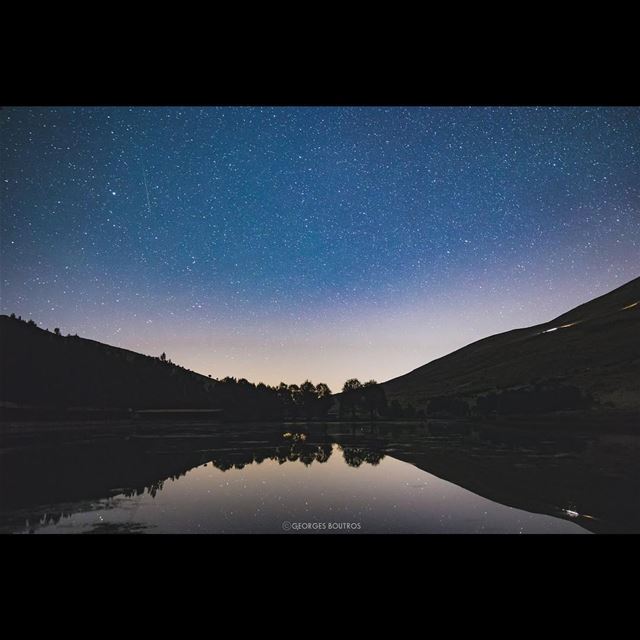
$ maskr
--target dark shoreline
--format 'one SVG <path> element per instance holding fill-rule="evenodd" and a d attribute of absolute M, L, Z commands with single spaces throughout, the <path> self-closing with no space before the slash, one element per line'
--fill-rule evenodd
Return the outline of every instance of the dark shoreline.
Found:
<path fill-rule="evenodd" d="M 215 410 L 181 409 L 161 411 L 143 411 L 102 409 L 70 410 L 54 410 L 33 408 L 23 409 L 11 409 L 3 408 L 0 412 L 0 435 L 21 427 L 27 429 L 38 427 L 53 429 L 58 426 L 79 427 L 84 426 L 90 428 L 103 425 L 176 424 L 176 419 L 185 424 L 216 426 L 220 424 L 241 426 L 246 425 L 289 425 L 315 427 L 325 425 L 367 426 L 372 425 L 423 425 L 440 423 L 491 426 L 506 426 L 514 428 L 564 430 L 604 433 L 627 433 L 640 434 L 640 412 L 604 411 L 571 411 L 542 414 L 478 416 L 462 417 L 441 415 L 410 419 L 370 419 L 364 417 L 346 420 L 260 420 L 236 420 L 217 417 Z"/>

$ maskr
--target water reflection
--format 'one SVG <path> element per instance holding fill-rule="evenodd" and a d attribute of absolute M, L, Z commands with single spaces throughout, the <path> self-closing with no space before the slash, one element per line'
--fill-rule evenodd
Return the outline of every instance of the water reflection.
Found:
<path fill-rule="evenodd" d="M 7 532 L 282 532 L 282 522 L 361 522 L 361 532 L 562 532 L 639 530 L 638 502 L 627 502 L 640 485 L 638 478 L 617 460 L 617 477 L 610 475 L 611 442 L 604 448 L 590 439 L 573 436 L 534 437 L 524 432 L 502 434 L 500 429 L 438 423 L 424 426 L 414 425 L 315 425 L 311 430 L 230 425 L 215 427 L 185 425 L 183 429 L 147 431 L 126 436 L 113 435 L 34 446 L 26 442 L 0 453 L 0 530 Z M 636 459 L 628 458 L 629 466 L 638 467 Z"/>

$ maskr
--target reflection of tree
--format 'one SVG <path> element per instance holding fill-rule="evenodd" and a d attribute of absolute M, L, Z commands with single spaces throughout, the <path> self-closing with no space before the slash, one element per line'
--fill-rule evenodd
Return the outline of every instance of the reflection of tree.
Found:
<path fill-rule="evenodd" d="M 14 509 L 34 509 L 36 505 L 50 505 L 46 513 L 39 511 L 28 519 L 27 530 L 50 524 L 55 525 L 65 516 L 63 508 L 50 510 L 50 506 L 67 504 L 81 500 L 111 499 L 119 495 L 129 499 L 148 495 L 153 499 L 171 482 L 177 481 L 197 467 L 210 465 L 223 472 L 267 461 L 279 464 L 299 462 L 309 468 L 313 463 L 324 464 L 331 458 L 334 446 L 338 446 L 347 465 L 356 468 L 364 464 L 377 465 L 384 456 L 370 437 L 364 443 L 359 437 L 343 436 L 336 437 L 324 432 L 311 433 L 307 431 L 283 434 L 281 429 L 255 432 L 225 432 L 213 434 L 206 440 L 174 439 L 112 441 L 88 444 L 78 443 L 47 452 L 31 451 L 28 456 L 20 451 L 3 459 L 3 481 L 6 476 L 12 486 L 22 487 L 23 493 L 12 493 Z M 35 488 L 32 478 L 37 475 L 36 471 L 50 480 Z M 342 437 L 348 441 L 337 445 Z"/>
<path fill-rule="evenodd" d="M 331 442 L 325 442 L 315 443 L 306 441 L 298 434 L 287 434 L 289 441 L 283 444 L 270 447 L 262 447 L 257 450 L 246 449 L 230 450 L 223 452 L 217 452 L 215 457 L 210 460 L 211 464 L 217 469 L 224 472 L 233 469 L 241 469 L 250 464 L 259 464 L 266 460 L 274 461 L 281 465 L 288 462 L 292 463 L 299 462 L 308 467 L 315 462 L 322 464 L 329 460 L 333 452 L 333 446 Z M 347 446 L 341 448 L 345 462 L 350 466 L 359 467 L 364 463 L 376 466 L 382 459 L 385 453 L 366 447 L 360 447 Z"/>
<path fill-rule="evenodd" d="M 223 459 L 217 458 L 211 460 L 213 466 L 222 471 L 226 471 L 234 467 L 233 462 Z"/>
<path fill-rule="evenodd" d="M 162 491 L 164 483 L 164 481 L 162 480 L 158 480 L 150 485 L 147 489 L 148 493 L 153 497 L 154 499 L 158 491 Z"/>
<path fill-rule="evenodd" d="M 375 466 L 383 459 L 385 454 L 380 451 L 367 449 L 360 447 L 341 447 L 344 460 L 348 466 L 359 468 L 364 462 Z"/>
<path fill-rule="evenodd" d="M 316 451 L 304 451 L 300 452 L 299 459 L 305 466 L 310 466 L 316 459 Z"/>
<path fill-rule="evenodd" d="M 326 463 L 333 453 L 333 449 L 331 445 L 328 445 L 319 445 L 317 453 L 317 458 L 316 458 L 319 463 Z"/>
<path fill-rule="evenodd" d="M 307 442 L 298 434 L 288 435 L 291 440 L 283 444 L 270 447 L 262 447 L 256 450 L 248 449 L 240 449 L 218 452 L 208 461 L 217 469 L 224 472 L 233 469 L 241 469 L 248 465 L 261 463 L 265 460 L 275 461 L 279 464 L 300 462 L 308 467 L 316 462 L 320 464 L 326 463 L 330 458 L 333 452 L 333 446 L 331 442 Z M 364 463 L 375 465 L 385 456 L 381 453 L 368 448 L 358 447 L 348 447 L 343 450 L 345 462 L 351 466 L 357 467 Z M 162 487 L 160 483 L 155 490 L 159 491 Z"/>
<path fill-rule="evenodd" d="M 61 519 L 69 516 L 69 514 L 62 512 L 57 513 L 46 513 L 41 516 L 39 523 L 40 526 L 54 525 L 58 523 Z"/>
<path fill-rule="evenodd" d="M 365 462 L 373 466 L 375 466 L 379 464 L 381 460 L 385 457 L 385 453 L 378 451 L 368 451 L 365 457 Z"/>

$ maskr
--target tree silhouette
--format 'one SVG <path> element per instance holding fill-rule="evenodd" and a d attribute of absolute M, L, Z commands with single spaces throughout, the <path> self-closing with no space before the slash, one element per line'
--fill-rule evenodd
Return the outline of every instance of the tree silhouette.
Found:
<path fill-rule="evenodd" d="M 361 399 L 362 385 L 358 379 L 354 378 L 347 380 L 343 385 L 341 402 L 340 407 L 341 413 L 351 412 L 351 417 L 355 419 L 357 414 L 357 410 L 361 403 Z"/>
<path fill-rule="evenodd" d="M 288 417 L 292 415 L 293 411 L 293 403 L 289 387 L 286 383 L 282 382 L 274 390 L 283 417 Z"/>
<path fill-rule="evenodd" d="M 317 416 L 321 419 L 326 419 L 329 410 L 333 403 L 332 393 L 327 384 L 321 382 L 316 385 L 317 403 Z"/>
<path fill-rule="evenodd" d="M 370 380 L 362 385 L 362 396 L 365 407 L 369 411 L 370 419 L 373 420 L 376 413 L 383 416 L 386 412 L 387 404 L 386 394 L 382 386 L 378 384 L 376 380 Z"/>
<path fill-rule="evenodd" d="M 316 410 L 317 394 L 315 385 L 311 381 L 307 380 L 300 386 L 300 402 L 306 421 L 311 420 Z"/>
<path fill-rule="evenodd" d="M 290 409 L 291 407 L 291 416 L 293 420 L 296 420 L 302 407 L 300 387 L 295 384 L 291 384 L 288 388 L 291 400 Z"/>

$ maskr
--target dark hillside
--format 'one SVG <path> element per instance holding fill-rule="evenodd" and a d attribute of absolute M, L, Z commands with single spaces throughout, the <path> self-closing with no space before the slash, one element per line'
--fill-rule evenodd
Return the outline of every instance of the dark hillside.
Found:
<path fill-rule="evenodd" d="M 579 306 L 547 323 L 498 334 L 478 341 L 383 384 L 388 398 L 426 408 L 431 404 L 446 408 L 450 403 L 446 398 L 456 398 L 466 401 L 471 411 L 479 406 L 481 411 L 511 413 L 561 409 L 584 408 L 588 405 L 631 411 L 640 410 L 640 277 L 609 293 Z"/>
<path fill-rule="evenodd" d="M 65 408 L 76 407 L 107 408 L 214 408 L 218 407 L 215 381 L 166 361 L 76 336 L 63 336 L 40 329 L 36 325 L 3 315 L 0 319 L 0 400 L 4 403 Z"/>

